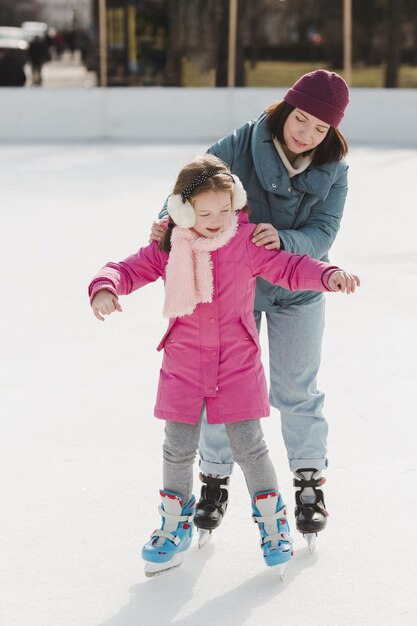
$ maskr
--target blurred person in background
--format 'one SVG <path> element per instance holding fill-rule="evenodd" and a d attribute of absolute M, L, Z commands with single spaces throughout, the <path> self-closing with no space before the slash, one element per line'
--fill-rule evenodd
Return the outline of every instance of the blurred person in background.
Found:
<path fill-rule="evenodd" d="M 75 31 L 73 29 L 69 30 L 66 30 L 64 35 L 65 37 L 65 46 L 70 52 L 72 57 L 74 57 L 75 52 L 76 48 L 76 35 Z"/>
<path fill-rule="evenodd" d="M 86 66 L 88 55 L 91 53 L 92 45 L 91 39 L 88 33 L 83 29 L 79 29 L 76 33 L 76 48 L 79 49 L 82 63 Z"/>
<path fill-rule="evenodd" d="M 45 45 L 47 49 L 48 55 L 50 59 L 55 58 L 57 57 L 56 46 L 55 47 L 56 29 L 54 28 L 49 28 L 45 36 Z"/>
<path fill-rule="evenodd" d="M 39 37 L 35 37 L 33 41 L 29 44 L 28 54 L 32 70 L 32 84 L 36 86 L 42 86 L 42 67 L 45 62 L 49 60 L 49 55 L 47 47 L 44 41 Z"/>
<path fill-rule="evenodd" d="M 56 34 L 54 43 L 56 52 L 58 59 L 60 59 L 65 48 L 65 39 L 63 31 L 59 30 Z"/>

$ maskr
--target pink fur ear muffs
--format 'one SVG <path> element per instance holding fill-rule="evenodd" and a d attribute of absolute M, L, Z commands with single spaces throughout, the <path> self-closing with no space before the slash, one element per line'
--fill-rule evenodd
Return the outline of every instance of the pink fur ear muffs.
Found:
<path fill-rule="evenodd" d="M 167 206 L 168 212 L 175 224 L 183 228 L 191 228 L 195 225 L 196 217 L 194 209 L 188 200 L 183 201 L 181 194 L 172 194 L 168 200 Z M 232 175 L 234 183 L 234 187 L 232 195 L 232 207 L 233 211 L 237 211 L 243 208 L 247 203 L 247 194 L 240 180 L 236 175 Z"/>

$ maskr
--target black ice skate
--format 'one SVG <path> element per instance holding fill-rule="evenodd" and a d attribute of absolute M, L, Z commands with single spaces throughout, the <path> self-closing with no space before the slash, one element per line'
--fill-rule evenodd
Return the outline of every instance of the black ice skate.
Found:
<path fill-rule="evenodd" d="M 296 506 L 295 510 L 296 526 L 306 539 L 310 553 L 314 552 L 316 545 L 317 534 L 325 528 L 327 523 L 328 512 L 325 507 L 324 498 L 322 490 L 317 488 L 325 484 L 325 478 L 321 476 L 321 472 L 313 468 L 299 469 L 295 473 L 294 485 L 300 489 L 296 493 Z"/>
<path fill-rule="evenodd" d="M 199 477 L 203 484 L 201 490 L 200 498 L 196 505 L 196 510 L 194 520 L 195 527 L 198 529 L 198 545 L 201 549 L 210 538 L 212 531 L 220 525 L 226 510 L 228 502 L 228 486 L 230 478 L 226 477 L 221 478 L 200 473 Z"/>

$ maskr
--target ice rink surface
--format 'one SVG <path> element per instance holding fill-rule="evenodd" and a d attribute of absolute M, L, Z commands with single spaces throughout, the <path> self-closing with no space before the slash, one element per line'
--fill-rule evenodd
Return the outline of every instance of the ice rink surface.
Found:
<path fill-rule="evenodd" d="M 350 191 L 341 230 L 331 253 L 331 261 L 361 276 L 362 286 L 356 295 L 327 294 L 327 324 L 319 386 L 326 391 L 326 415 L 330 423 L 326 502 L 331 516 L 313 557 L 294 528 L 296 552 L 285 583 L 263 565 L 257 527 L 252 523 L 249 499 L 239 467 L 235 469 L 231 485 L 231 502 L 222 527 L 202 552 L 193 544 L 180 569 L 152 580 L 145 579 L 139 549 L 159 522 L 157 510 L 161 473 L 162 422 L 152 417 L 161 354 L 154 350 L 166 325 L 161 315 L 163 283 L 149 286 L 122 300 L 123 312 L 98 323 L 88 307 L 87 284 L 104 262 L 123 258 L 147 242 L 151 222 L 171 188 L 179 166 L 206 149 L 206 145 L 128 145 L 99 143 L 74 145 L 2 145 L 0 156 L 1 207 L 0 244 L 2 279 L 0 401 L 1 424 L 0 569 L 0 622 L 6 626 L 258 626 L 269 623 L 290 626 L 410 626 L 417 623 L 416 459 L 417 247 L 417 201 L 412 182 L 417 180 L 417 149 L 355 147 L 350 150 Z M 293 525 L 293 484 L 281 438 L 278 411 L 262 423 Z M 262 333 L 264 362 L 267 370 L 267 341 Z"/>

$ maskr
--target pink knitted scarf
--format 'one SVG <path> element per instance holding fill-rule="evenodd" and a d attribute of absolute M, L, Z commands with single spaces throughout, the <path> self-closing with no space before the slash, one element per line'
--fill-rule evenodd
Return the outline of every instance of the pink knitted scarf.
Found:
<path fill-rule="evenodd" d="M 192 230 L 174 226 L 171 238 L 171 249 L 166 269 L 165 296 L 163 315 L 168 318 L 190 315 L 199 303 L 212 303 L 213 291 L 213 268 L 210 253 L 226 245 L 237 232 L 238 222 L 236 215 L 233 215 L 230 226 L 212 239 L 200 236 Z"/>

